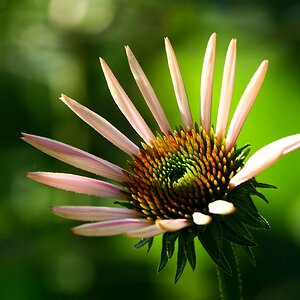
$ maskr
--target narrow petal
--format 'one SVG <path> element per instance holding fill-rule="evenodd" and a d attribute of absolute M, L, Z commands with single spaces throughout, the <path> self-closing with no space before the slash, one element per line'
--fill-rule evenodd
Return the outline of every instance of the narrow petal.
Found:
<path fill-rule="evenodd" d="M 190 109 L 189 104 L 188 98 L 186 93 L 183 81 L 177 60 L 174 51 L 170 42 L 168 38 L 165 38 L 165 45 L 168 62 L 170 72 L 175 93 L 180 113 L 183 124 L 187 127 L 192 127 L 193 125 L 192 117 Z"/>
<path fill-rule="evenodd" d="M 122 112 L 134 129 L 140 136 L 148 145 L 151 141 L 155 140 L 155 137 L 150 129 L 127 95 L 106 63 L 101 57 L 100 59 L 100 63 L 106 79 L 109 89 L 114 100 Z"/>
<path fill-rule="evenodd" d="M 172 131 L 166 116 L 154 91 L 145 74 L 137 60 L 128 46 L 125 47 L 125 48 L 128 59 L 129 65 L 131 69 L 132 73 L 139 88 L 149 108 L 160 128 L 162 132 L 166 135 Z"/>
<path fill-rule="evenodd" d="M 47 154 L 60 160 L 71 165 L 81 169 L 95 174 L 101 176 L 111 179 L 121 181 L 127 179 L 123 169 L 107 161 L 97 157 L 91 154 L 71 146 L 54 140 L 39 136 L 27 134 L 23 133 L 22 139 L 33 146 Z"/>
<path fill-rule="evenodd" d="M 193 215 L 193 222 L 198 225 L 204 225 L 208 224 L 212 221 L 212 217 L 209 215 L 204 214 L 200 212 L 195 212 Z"/>
<path fill-rule="evenodd" d="M 216 214 L 225 215 L 231 214 L 236 211 L 236 210 L 233 204 L 230 202 L 223 200 L 217 200 L 208 204 L 208 208 L 210 213 Z"/>
<path fill-rule="evenodd" d="M 97 196 L 102 197 L 109 197 L 123 199 L 127 199 L 124 193 L 124 189 L 113 184 L 91 178 L 70 174 L 61 173 L 41 172 L 32 172 L 27 174 L 27 177 L 34 180 L 47 185 L 57 188 L 65 190 L 84 194 Z"/>
<path fill-rule="evenodd" d="M 153 225 L 149 225 L 149 226 L 134 230 L 126 232 L 126 235 L 133 238 L 148 238 L 157 235 L 161 234 L 167 231 L 157 227 L 154 223 Z"/>
<path fill-rule="evenodd" d="M 125 218 L 127 219 L 114 220 L 99 222 L 86 224 L 75 227 L 72 229 L 75 234 L 86 236 L 110 236 L 122 234 L 126 233 L 130 231 L 135 230 L 149 226 L 149 221 L 145 219 Z"/>
<path fill-rule="evenodd" d="M 203 127 L 208 134 L 210 132 L 211 124 L 211 118 L 212 96 L 213 81 L 214 69 L 215 58 L 216 38 L 216 33 L 213 33 L 209 39 L 206 51 L 204 58 L 202 69 L 201 82 L 200 97 L 201 101 L 200 114 L 200 118 L 202 129 Z"/>
<path fill-rule="evenodd" d="M 192 222 L 186 219 L 164 219 L 162 220 L 156 220 L 155 223 L 157 227 L 163 230 L 170 232 L 176 231 L 186 227 L 192 225 Z"/>
<path fill-rule="evenodd" d="M 125 208 L 106 207 L 90 206 L 54 206 L 50 209 L 52 209 L 53 213 L 64 218 L 82 221 L 98 221 L 113 220 L 138 217 L 141 215 L 137 211 Z"/>
<path fill-rule="evenodd" d="M 244 166 L 230 181 L 230 187 L 232 188 L 254 177 L 269 167 L 273 164 L 280 158 L 285 155 L 295 150 L 300 148 L 300 134 L 297 134 L 280 139 L 265 146 L 252 155 L 248 160 Z"/>
<path fill-rule="evenodd" d="M 256 72 L 253 76 L 248 85 L 241 98 L 231 121 L 230 125 L 226 139 L 226 144 L 227 150 L 230 150 L 234 145 L 236 141 L 242 127 L 251 108 L 260 89 L 266 74 L 267 69 L 268 65 L 268 61 L 264 60 L 261 64 Z"/>
<path fill-rule="evenodd" d="M 64 95 L 62 95 L 60 99 L 74 112 L 84 121 L 112 143 L 129 155 L 136 154 L 139 152 L 139 148 L 129 139 L 105 119 L 72 99 Z"/>
<path fill-rule="evenodd" d="M 229 45 L 226 57 L 223 74 L 221 92 L 219 105 L 217 121 L 216 128 L 216 133 L 218 140 L 222 139 L 225 133 L 228 119 L 233 92 L 235 74 L 236 56 L 236 39 L 232 39 Z"/>

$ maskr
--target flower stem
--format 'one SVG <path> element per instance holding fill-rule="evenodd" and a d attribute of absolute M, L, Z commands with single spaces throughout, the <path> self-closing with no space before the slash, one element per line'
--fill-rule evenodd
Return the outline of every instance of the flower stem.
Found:
<path fill-rule="evenodd" d="M 231 268 L 232 272 L 232 277 L 217 266 L 217 272 L 219 284 L 220 300 L 243 300 L 242 293 L 242 285 L 241 276 L 239 268 L 238 261 L 233 243 L 225 241 L 223 241 L 223 253 L 230 263 Z"/>

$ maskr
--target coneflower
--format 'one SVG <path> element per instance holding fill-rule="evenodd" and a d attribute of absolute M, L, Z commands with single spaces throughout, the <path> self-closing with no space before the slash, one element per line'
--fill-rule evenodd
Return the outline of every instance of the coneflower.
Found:
<path fill-rule="evenodd" d="M 237 277 L 237 265 L 233 250 L 235 244 L 241 245 L 253 262 L 252 247 L 256 245 L 249 229 L 269 229 L 269 224 L 259 213 L 251 197 L 255 195 L 267 201 L 263 194 L 256 188 L 268 188 L 273 186 L 257 182 L 255 177 L 275 162 L 282 156 L 300 147 L 300 134 L 285 137 L 270 144 L 257 151 L 245 162 L 249 150 L 249 146 L 237 147 L 237 138 L 263 82 L 268 66 L 268 61 L 263 61 L 253 76 L 241 97 L 230 124 L 226 133 L 230 106 L 234 84 L 236 57 L 236 39 L 231 40 L 226 56 L 216 126 L 211 125 L 212 92 L 216 41 L 216 34 L 212 34 L 209 40 L 203 63 L 201 82 L 200 121 L 193 120 L 178 63 L 169 39 L 165 38 L 165 44 L 169 68 L 182 121 L 175 129 L 171 127 L 157 97 L 139 63 L 128 46 L 125 47 L 131 71 L 142 94 L 160 129 L 160 133 L 153 133 L 125 92 L 104 60 L 100 58 L 100 62 L 113 99 L 141 139 L 141 143 L 136 145 L 108 121 L 67 96 L 62 95 L 60 99 L 83 120 L 116 146 L 129 155 L 129 169 L 125 170 L 114 164 L 71 146 L 43 137 L 27 134 L 22 137 L 25 141 L 42 151 L 62 161 L 79 168 L 115 182 L 110 183 L 97 179 L 70 174 L 42 172 L 29 173 L 28 177 L 44 184 L 69 191 L 102 197 L 110 197 L 117 200 L 117 207 L 85 206 L 56 206 L 52 208 L 54 213 L 66 218 L 90 222 L 73 228 L 74 233 L 86 236 L 104 236 L 124 234 L 130 237 L 141 239 L 136 248 L 147 245 L 150 250 L 154 236 L 162 234 L 162 248 L 160 265 L 158 271 L 162 270 L 174 252 L 176 240 L 178 247 L 175 282 L 179 279 L 188 260 L 193 270 L 196 265 L 194 238 L 199 240 L 224 276 Z"/>

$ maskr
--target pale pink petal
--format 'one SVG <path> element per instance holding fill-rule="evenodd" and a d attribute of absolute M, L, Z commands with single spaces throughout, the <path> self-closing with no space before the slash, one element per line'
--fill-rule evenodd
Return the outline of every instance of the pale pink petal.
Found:
<path fill-rule="evenodd" d="M 297 134 L 280 139 L 265 146 L 252 155 L 248 160 L 244 166 L 230 181 L 230 187 L 232 188 L 254 177 L 269 167 L 273 164 L 280 158 L 284 155 L 299 148 L 300 148 L 300 134 Z"/>
<path fill-rule="evenodd" d="M 128 46 L 125 47 L 125 48 L 131 70 L 137 84 L 148 106 L 159 126 L 162 132 L 166 135 L 172 131 L 166 116 L 154 91 L 145 74 L 137 60 Z"/>
<path fill-rule="evenodd" d="M 202 128 L 209 134 L 211 127 L 211 118 L 212 96 L 213 81 L 214 69 L 215 58 L 216 38 L 216 33 L 213 33 L 209 39 L 206 51 L 204 58 L 202 69 L 201 81 L 200 94 L 200 119 Z"/>
<path fill-rule="evenodd" d="M 106 81 L 112 96 L 117 105 L 134 129 L 147 144 L 155 140 L 155 137 L 150 129 L 140 114 L 127 95 L 106 63 L 101 57 L 100 60 L 101 66 L 105 76 Z"/>
<path fill-rule="evenodd" d="M 242 96 L 236 109 L 230 124 L 227 135 L 226 140 L 226 146 L 229 151 L 234 145 L 236 141 L 241 129 L 252 106 L 264 80 L 268 65 L 268 61 L 266 60 L 261 63 L 261 64 L 256 72 L 253 76 L 248 85 Z"/>
<path fill-rule="evenodd" d="M 81 176 L 72 174 L 59 173 L 43 172 L 31 172 L 27 174 L 28 178 L 32 179 L 41 183 L 57 188 L 65 190 L 84 194 L 97 196 L 102 197 L 109 197 L 123 199 L 127 199 L 124 193 L 124 189 L 113 184 L 91 178 Z"/>
<path fill-rule="evenodd" d="M 221 140 L 224 136 L 226 129 L 230 108 L 233 92 L 235 74 L 236 54 L 236 39 L 232 39 L 229 45 L 226 57 L 223 74 L 221 92 L 219 105 L 217 121 L 216 128 L 216 134 L 218 139 Z"/>
<path fill-rule="evenodd" d="M 156 226 L 163 230 L 170 232 L 176 231 L 184 228 L 193 224 L 192 222 L 186 219 L 164 219 L 162 220 L 156 220 L 155 222 Z"/>
<path fill-rule="evenodd" d="M 192 117 L 190 109 L 189 104 L 188 98 L 186 93 L 183 81 L 177 60 L 174 51 L 170 42 L 168 38 L 165 38 L 165 45 L 167 56 L 169 68 L 176 97 L 181 117 L 184 126 L 188 127 L 192 127 L 193 125 Z"/>
<path fill-rule="evenodd" d="M 140 229 L 148 226 L 150 222 L 148 220 L 144 219 L 127 218 L 125 219 L 114 220 L 92 223 L 86 224 L 75 227 L 72 229 L 75 234 L 86 236 L 111 236 L 115 235 L 124 234 L 130 231 Z"/>
<path fill-rule="evenodd" d="M 204 214 L 200 212 L 194 212 L 192 218 L 193 216 L 193 222 L 198 225 L 204 225 L 208 224 L 212 221 L 212 217 L 209 215 Z"/>
<path fill-rule="evenodd" d="M 232 203 L 224 200 L 217 200 L 208 204 L 208 208 L 210 213 L 215 214 L 226 215 L 234 213 L 236 210 L 236 209 Z"/>
<path fill-rule="evenodd" d="M 161 234 L 167 231 L 165 230 L 164 230 L 153 224 L 154 225 L 149 225 L 149 226 L 134 230 L 126 232 L 126 235 L 133 238 L 148 238 L 157 235 Z"/>
<path fill-rule="evenodd" d="M 64 95 L 62 95 L 60 99 L 74 112 L 84 121 L 112 143 L 118 147 L 123 151 L 130 155 L 139 153 L 139 148 L 129 139 L 105 119 L 72 99 Z"/>
<path fill-rule="evenodd" d="M 87 206 L 54 206 L 50 209 L 52 209 L 53 213 L 59 216 L 70 219 L 82 221 L 94 221 L 115 220 L 119 219 L 139 217 L 140 215 L 138 212 L 132 209 L 122 208 L 109 207 Z"/>
<path fill-rule="evenodd" d="M 44 137 L 33 135 L 23 133 L 22 139 L 33 146 L 47 154 L 56 158 L 64 162 L 81 169 L 95 174 L 101 176 L 111 179 L 121 181 L 127 179 L 123 169 L 107 161 L 97 157 L 91 154 L 66 144 L 53 140 Z"/>

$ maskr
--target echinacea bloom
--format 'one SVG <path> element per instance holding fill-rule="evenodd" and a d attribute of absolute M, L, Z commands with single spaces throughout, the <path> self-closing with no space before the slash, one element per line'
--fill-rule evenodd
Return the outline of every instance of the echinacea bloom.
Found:
<path fill-rule="evenodd" d="M 104 178 L 109 179 L 111 183 L 98 179 L 69 174 L 42 172 L 29 173 L 28 177 L 44 184 L 69 191 L 102 197 L 110 197 L 117 200 L 118 207 L 72 206 L 54 206 L 52 209 L 55 214 L 66 218 L 90 222 L 73 228 L 74 233 L 86 236 L 105 236 L 122 234 L 142 240 L 135 246 L 138 248 L 147 244 L 151 247 L 153 237 L 162 234 L 162 252 L 159 270 L 164 267 L 173 254 L 176 240 L 178 240 L 178 256 L 175 282 L 179 279 L 188 260 L 194 270 L 196 261 L 194 242 L 196 236 L 216 264 L 226 272 L 231 273 L 231 261 L 223 250 L 223 243 L 231 242 L 242 246 L 252 259 L 251 248 L 256 245 L 248 228 L 261 229 L 269 229 L 269 223 L 258 213 L 251 196 L 256 195 L 265 200 L 264 196 L 256 189 L 273 186 L 257 182 L 254 178 L 284 155 L 300 147 L 300 133 L 276 141 L 257 151 L 245 162 L 250 147 L 237 147 L 237 138 L 264 80 L 269 61 L 263 61 L 251 79 L 242 96 L 226 133 L 230 106 L 234 85 L 236 57 L 236 39 L 231 40 L 226 56 L 216 126 L 212 126 L 211 117 L 212 94 L 216 41 L 216 34 L 212 34 L 209 40 L 203 63 L 201 81 L 200 122 L 193 120 L 176 56 L 168 38 L 165 39 L 167 58 L 175 94 L 182 121 L 181 125 L 172 130 L 160 103 L 145 74 L 129 47 L 125 47 L 130 69 L 141 92 L 160 129 L 160 133 L 153 133 L 131 101 L 104 60 L 100 60 L 108 87 L 115 102 L 142 140 L 139 146 L 135 144 L 105 119 L 63 94 L 60 99 L 83 120 L 130 157 L 129 169 L 125 170 L 114 164 L 81 150 L 54 140 L 24 133 L 22 139 L 40 150 L 64 162 Z"/>

